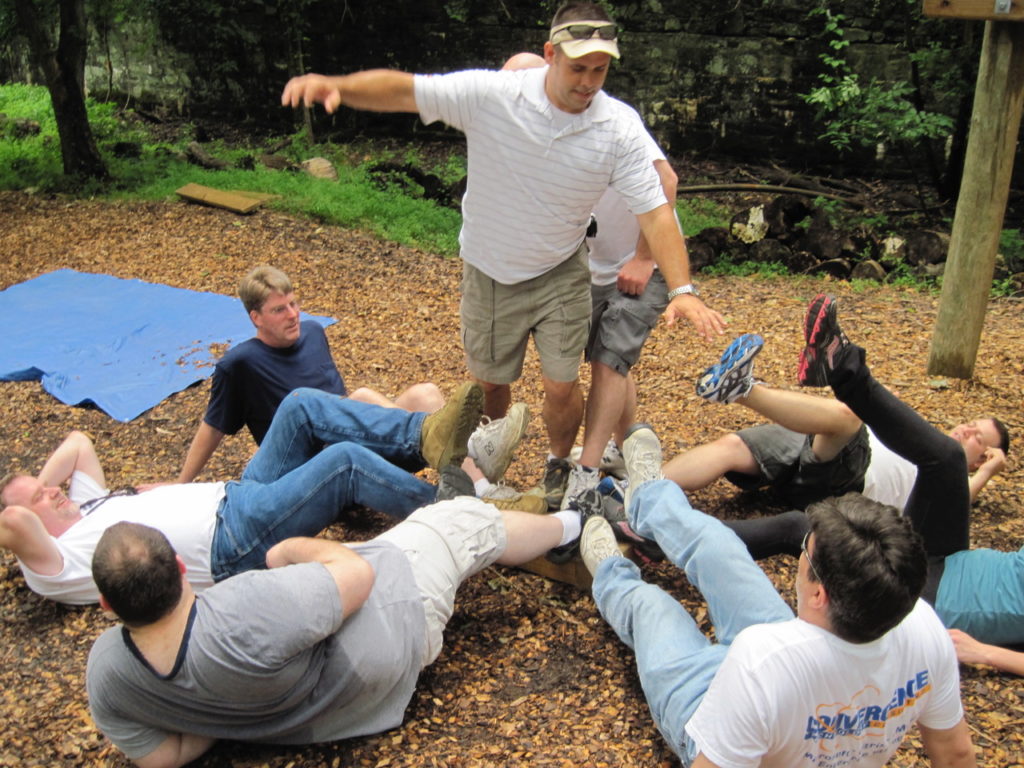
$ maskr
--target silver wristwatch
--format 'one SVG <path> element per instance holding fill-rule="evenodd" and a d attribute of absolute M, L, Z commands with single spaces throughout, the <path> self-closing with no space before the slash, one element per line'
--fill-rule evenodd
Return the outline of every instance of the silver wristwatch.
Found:
<path fill-rule="evenodd" d="M 698 297 L 701 295 L 694 284 L 688 283 L 689 284 L 682 285 L 668 292 L 667 297 L 669 301 L 680 295 L 691 294 Z"/>

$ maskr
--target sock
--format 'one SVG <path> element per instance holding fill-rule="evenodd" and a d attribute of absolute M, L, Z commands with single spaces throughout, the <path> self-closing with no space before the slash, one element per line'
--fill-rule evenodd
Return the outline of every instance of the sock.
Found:
<path fill-rule="evenodd" d="M 550 515 L 560 520 L 563 525 L 563 534 L 558 546 L 563 546 L 579 538 L 581 531 L 581 517 L 578 511 L 574 510 L 563 510 Z"/>
<path fill-rule="evenodd" d="M 482 477 L 474 482 L 474 487 L 477 497 L 484 498 L 489 496 L 492 489 L 494 487 L 486 477 Z"/>

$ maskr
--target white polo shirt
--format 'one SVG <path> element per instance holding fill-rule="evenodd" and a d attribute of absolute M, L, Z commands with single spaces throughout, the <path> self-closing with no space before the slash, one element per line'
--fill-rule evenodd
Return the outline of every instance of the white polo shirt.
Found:
<path fill-rule="evenodd" d="M 440 120 L 466 133 L 468 150 L 468 182 L 463 204 L 463 226 L 460 235 L 461 258 L 501 284 L 516 284 L 543 274 L 570 256 L 583 241 L 591 212 L 609 186 L 619 193 L 633 214 L 643 214 L 667 202 L 649 154 L 642 122 L 634 109 L 600 91 L 586 110 L 579 114 L 566 113 L 551 105 L 543 89 L 547 67 L 517 71 L 470 70 L 443 75 L 416 75 L 414 83 L 416 104 L 425 124 Z"/>

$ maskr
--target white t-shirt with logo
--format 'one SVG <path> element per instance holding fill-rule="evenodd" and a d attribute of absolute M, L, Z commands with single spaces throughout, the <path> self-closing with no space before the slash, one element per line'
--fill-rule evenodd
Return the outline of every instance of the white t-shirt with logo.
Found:
<path fill-rule="evenodd" d="M 829 768 L 884 766 L 915 722 L 936 730 L 953 728 L 963 716 L 959 687 L 959 671 L 952 642 L 931 606 L 920 600 L 902 623 L 879 639 L 865 644 L 852 644 L 823 629 L 798 619 L 749 627 L 738 635 L 686 730 L 700 752 L 721 768 L 800 768 L 806 766 Z"/>

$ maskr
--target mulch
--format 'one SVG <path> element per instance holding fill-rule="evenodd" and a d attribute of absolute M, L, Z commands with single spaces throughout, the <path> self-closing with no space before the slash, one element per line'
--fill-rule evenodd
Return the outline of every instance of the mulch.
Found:
<path fill-rule="evenodd" d="M 459 262 L 265 209 L 248 217 L 179 202 L 121 203 L 67 200 L 0 191 L 0 288 L 64 267 L 233 295 L 237 279 L 257 263 L 274 263 L 292 276 L 305 309 L 341 319 L 327 331 L 337 363 L 350 388 L 369 386 L 393 396 L 411 382 L 433 380 L 447 392 L 466 376 L 458 336 Z M 249 767 L 574 765 L 657 766 L 676 763 L 653 725 L 637 680 L 632 657 L 599 616 L 588 593 L 517 570 L 494 567 L 473 578 L 462 590 L 441 658 L 424 672 L 402 726 L 383 734 L 299 749 L 221 742 L 196 765 Z M 730 334 L 759 331 L 768 340 L 756 366 L 758 379 L 793 388 L 803 308 L 822 289 L 840 295 L 843 330 L 867 348 L 875 375 L 943 430 L 980 414 L 997 414 L 1020 436 L 1024 374 L 1024 322 L 1019 301 L 991 302 L 973 380 L 936 379 L 924 372 L 938 297 L 885 286 L 854 292 L 848 284 L 819 279 L 708 278 L 700 281 L 704 295 L 730 321 Z M 98 608 L 69 608 L 43 600 L 27 590 L 13 556 L 0 555 L 0 766 L 119 766 L 127 764 L 90 723 L 83 681 L 86 655 L 94 637 L 111 622 Z M 38 382 L 2 383 L 0 468 L 35 472 L 69 429 L 82 429 L 94 438 L 112 486 L 174 479 L 207 402 L 206 383 L 176 394 L 129 424 L 119 424 L 97 410 L 64 406 L 43 392 Z M 692 383 L 728 341 L 705 346 L 685 327 L 656 329 L 637 369 L 641 418 L 655 425 L 668 456 L 759 420 L 743 408 L 703 403 L 695 396 Z M 981 668 L 962 668 L 964 701 L 982 766 L 1024 765 L 1024 694 L 1020 679 Z M 1011 458 L 1011 466 L 984 491 L 972 521 L 973 545 L 1016 550 L 1023 539 L 1021 463 Z M 506 479 L 522 489 L 540 482 L 545 452 L 537 362 L 533 355 L 513 395 L 532 406 L 530 430 Z M 723 517 L 746 517 L 783 509 L 770 495 L 743 494 L 720 482 L 692 496 L 693 505 Z M 200 480 L 237 477 L 255 447 L 247 433 L 227 439 Z M 707 628 L 706 611 L 679 571 L 663 563 L 645 568 L 647 577 L 679 598 Z M 381 516 L 358 511 L 326 534 L 336 538 L 366 539 L 391 524 Z M 790 596 L 795 570 L 793 558 L 778 557 L 762 564 L 781 591 Z M 891 764 L 905 766 L 927 765 L 919 740 L 912 734 Z"/>

